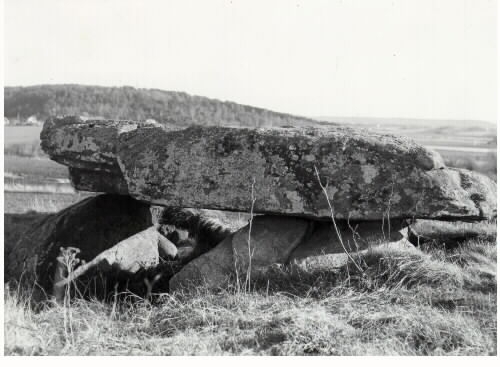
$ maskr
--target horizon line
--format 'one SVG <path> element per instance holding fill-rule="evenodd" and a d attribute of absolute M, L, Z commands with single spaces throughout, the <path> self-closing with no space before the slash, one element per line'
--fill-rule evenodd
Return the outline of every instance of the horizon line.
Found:
<path fill-rule="evenodd" d="M 175 93 L 183 93 L 195 97 L 201 97 L 222 102 L 235 103 L 241 105 L 267 110 L 273 112 L 286 114 L 298 117 L 302 117 L 322 121 L 322 119 L 375 119 L 382 119 L 426 121 L 458 121 L 465 122 L 469 121 L 474 122 L 482 122 L 494 125 L 498 125 L 498 116 L 496 121 L 481 119 L 471 119 L 449 118 L 418 117 L 388 116 L 355 116 L 321 115 L 313 116 L 293 114 L 294 113 L 272 110 L 267 108 L 229 100 L 225 100 L 197 94 L 193 94 L 185 91 L 162 89 L 158 88 L 136 87 L 131 85 L 103 85 L 79 83 L 44 83 L 42 84 L 18 85 L 4 85 L 3 88 L 24 88 L 50 86 L 80 86 L 106 88 L 132 88 L 138 90 L 151 90 Z M 334 121 L 324 121 L 327 122 L 336 122 Z"/>

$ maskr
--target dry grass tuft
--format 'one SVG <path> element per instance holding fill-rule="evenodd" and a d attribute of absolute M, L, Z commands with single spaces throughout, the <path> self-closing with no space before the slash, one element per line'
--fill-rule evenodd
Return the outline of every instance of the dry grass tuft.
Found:
<path fill-rule="evenodd" d="M 350 265 L 335 271 L 273 266 L 263 277 L 255 279 L 251 292 L 238 292 L 235 285 L 214 292 L 200 288 L 190 293 L 158 294 L 152 303 L 130 294 L 121 295 L 116 303 L 75 299 L 70 303 L 72 339 L 65 332 L 62 306 L 46 303 L 37 312 L 31 308 L 27 293 L 19 290 L 7 291 L 5 302 L 5 354 L 76 355 L 369 355 L 481 355 L 496 354 L 496 243 L 474 239 L 451 251 L 442 249 L 413 250 L 375 249 L 366 253 L 362 258 L 363 272 Z"/>

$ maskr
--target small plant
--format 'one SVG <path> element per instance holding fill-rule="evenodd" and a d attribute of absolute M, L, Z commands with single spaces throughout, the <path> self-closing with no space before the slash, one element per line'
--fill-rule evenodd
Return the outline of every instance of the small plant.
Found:
<path fill-rule="evenodd" d="M 240 276 L 240 272 L 241 270 L 237 262 L 238 260 L 238 254 L 233 251 L 233 255 L 235 263 L 236 287 L 237 294 L 242 291 L 246 293 L 251 291 L 251 280 L 252 264 L 252 260 L 254 253 L 255 248 L 252 248 L 251 243 L 251 237 L 253 221 L 254 213 L 254 205 L 256 200 L 255 193 L 255 185 L 256 181 L 254 177 L 253 179 L 251 187 L 251 200 L 250 215 L 248 223 L 248 237 L 247 241 L 248 257 L 248 265 L 245 274 L 245 281 L 243 285 L 243 290 L 241 285 Z"/>
<path fill-rule="evenodd" d="M 62 299 L 63 306 L 64 324 L 64 332 L 67 344 L 75 345 L 73 329 L 72 311 L 71 308 L 71 286 L 75 282 L 70 282 L 66 285 L 61 286 L 57 285 L 59 279 L 71 278 L 75 268 L 83 261 L 76 256 L 81 252 L 78 248 L 72 247 L 66 247 L 68 248 L 60 247 L 60 254 L 57 258 L 58 264 L 56 269 L 56 273 L 54 291 L 56 302 L 60 303 Z M 74 285 L 76 291 L 76 285 Z"/>

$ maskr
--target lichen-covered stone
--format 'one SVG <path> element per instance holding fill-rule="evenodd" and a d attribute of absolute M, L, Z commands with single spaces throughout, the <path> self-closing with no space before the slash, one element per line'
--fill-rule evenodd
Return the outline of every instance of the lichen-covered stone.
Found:
<path fill-rule="evenodd" d="M 426 220 L 417 220 L 408 227 L 407 236 L 410 242 L 417 247 L 424 246 L 430 246 L 454 248 L 472 239 L 480 239 L 493 242 L 496 242 L 496 226 L 487 225 L 472 223 L 457 222 L 449 223 L 445 223 L 440 221 Z"/>
<path fill-rule="evenodd" d="M 252 274 L 266 268 L 275 263 L 282 264 L 286 262 L 292 252 L 308 235 L 313 226 L 313 222 L 304 219 L 292 217 L 270 216 L 257 216 L 252 221 L 252 226 L 248 225 L 235 233 L 232 240 L 234 262 L 238 270 L 243 274 L 250 270 Z"/>
<path fill-rule="evenodd" d="M 93 259 L 102 252 L 110 248 L 119 242 L 151 226 L 152 222 L 149 206 L 130 197 L 117 195 L 101 195 L 94 197 L 88 198 L 69 207 L 57 213 L 48 215 L 35 224 L 19 240 L 9 251 L 5 263 L 5 271 L 11 279 L 18 280 L 22 279 L 32 286 L 36 280 L 38 285 L 47 291 L 51 291 L 60 247 L 75 247 L 81 250 L 79 257 L 87 262 Z"/>
<path fill-rule="evenodd" d="M 52 159 L 74 168 L 71 172 L 73 184 L 80 190 L 128 194 L 140 200 L 160 205 L 249 212 L 252 206 L 252 184 L 255 192 L 254 212 L 326 219 L 330 218 L 330 209 L 315 173 L 317 169 L 333 206 L 336 218 L 355 220 L 380 220 L 384 218 L 422 218 L 452 220 L 481 220 L 496 215 L 496 183 L 482 175 L 464 170 L 446 168 L 438 154 L 417 144 L 410 139 L 344 127 L 318 128 L 282 128 L 244 129 L 196 126 L 183 129 L 123 121 L 83 121 L 76 119 L 51 119 L 45 124 L 42 134 L 42 146 Z M 105 180 L 101 175 L 105 171 Z"/>
<path fill-rule="evenodd" d="M 316 222 L 315 227 L 311 235 L 297 246 L 289 256 L 288 262 L 297 264 L 314 262 L 318 257 L 325 256 L 331 260 L 336 259 L 340 264 L 344 264 L 347 259 L 346 251 L 350 253 L 356 253 L 382 243 L 391 243 L 401 241 L 405 236 L 399 231 L 406 231 L 406 222 L 402 220 L 392 220 L 390 221 L 381 221 L 355 222 L 351 223 L 337 221 L 338 235 L 332 222 Z M 336 264 L 335 260 L 332 264 Z"/>
<path fill-rule="evenodd" d="M 235 271 L 233 256 L 232 241 L 233 235 L 230 235 L 213 249 L 191 261 L 185 266 L 169 280 L 169 290 L 172 292 L 184 288 L 201 287 L 212 288 L 216 288 L 224 286 Z"/>
<path fill-rule="evenodd" d="M 177 249 L 173 243 L 159 233 L 157 226 L 152 226 L 123 240 L 102 252 L 89 262 L 84 263 L 78 267 L 70 274 L 60 274 L 64 276 L 54 286 L 62 287 L 68 284 L 92 269 L 110 269 L 121 272 L 128 275 L 135 274 L 141 271 L 151 269 L 157 267 L 160 263 L 160 258 L 167 259 L 174 259 L 177 255 Z"/>
<path fill-rule="evenodd" d="M 311 253 L 309 256 L 298 259 L 291 262 L 291 266 L 295 267 L 296 266 L 310 272 L 325 271 L 331 272 L 330 271 L 341 268 L 345 266 L 355 266 L 347 254 L 343 252 L 330 252 L 326 253 Z M 351 258 L 358 264 L 363 264 L 363 257 L 370 253 L 372 251 L 383 251 L 387 253 L 396 255 L 400 254 L 417 253 L 421 252 L 406 238 L 404 237 L 399 240 L 397 240 L 375 244 L 362 250 L 356 251 L 350 253 Z"/>
<path fill-rule="evenodd" d="M 275 263 L 284 264 L 291 253 L 309 233 L 311 221 L 299 218 L 268 216 L 258 216 L 253 219 L 251 223 L 227 237 L 213 249 L 190 262 L 171 278 L 169 284 L 170 291 L 174 291 L 181 288 L 200 287 L 216 288 L 224 286 L 233 274 L 240 273 L 240 280 L 245 281 L 247 273 L 252 276 L 264 271 Z"/>

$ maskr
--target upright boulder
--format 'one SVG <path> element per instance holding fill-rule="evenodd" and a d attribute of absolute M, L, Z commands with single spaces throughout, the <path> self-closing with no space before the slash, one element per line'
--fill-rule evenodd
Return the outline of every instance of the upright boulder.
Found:
<path fill-rule="evenodd" d="M 51 292 L 60 248 L 71 246 L 80 249 L 79 257 L 86 261 L 90 261 L 102 252 L 110 248 L 119 242 L 151 226 L 152 222 L 149 206 L 130 197 L 118 195 L 101 195 L 88 198 L 59 212 L 45 217 L 24 234 L 8 254 L 5 263 L 5 270 L 7 279 L 23 279 L 31 284 L 35 281 L 47 291 Z"/>
<path fill-rule="evenodd" d="M 233 236 L 232 234 L 214 248 L 198 257 L 188 263 L 177 273 L 169 280 L 169 288 L 170 292 L 186 288 L 200 287 L 213 288 L 223 287 L 227 282 L 232 274 L 235 274 L 235 268 L 233 256 L 233 251 L 232 242 Z"/>
<path fill-rule="evenodd" d="M 102 252 L 89 262 L 85 262 L 69 273 L 64 260 L 64 254 L 68 254 L 68 249 L 63 248 L 60 260 L 62 260 L 59 265 L 55 275 L 54 282 L 53 293 L 57 300 L 62 300 L 66 286 L 80 277 L 89 272 L 99 270 L 107 273 L 107 276 L 112 276 L 116 274 L 123 274 L 127 277 L 127 281 L 136 278 L 136 275 L 142 274 L 143 275 L 149 272 L 155 272 L 163 260 L 173 260 L 177 254 L 177 247 L 161 234 L 158 232 L 158 226 L 155 225 L 132 236 L 118 243 L 112 247 Z M 76 256 L 80 253 L 79 249 L 70 249 L 74 254 L 73 258 L 80 260 Z M 157 280 L 163 275 L 161 273 L 154 274 Z"/>
<path fill-rule="evenodd" d="M 445 167 L 440 155 L 405 138 L 336 126 L 328 128 L 282 128 L 244 129 L 194 126 L 183 129 L 129 121 L 83 121 L 77 118 L 50 119 L 45 123 L 41 136 L 43 149 L 54 160 L 69 166 L 73 184 L 80 190 L 128 194 L 139 200 L 159 205 L 249 212 L 254 198 L 253 212 L 260 213 L 301 216 L 323 220 L 329 219 L 330 209 L 319 181 L 326 186 L 327 195 L 333 206 L 336 218 L 348 220 L 381 220 L 385 218 L 419 218 L 476 221 L 496 216 L 496 183 L 486 177 L 473 172 Z"/>
<path fill-rule="evenodd" d="M 250 270 L 254 272 L 264 269 L 275 263 L 284 263 L 297 246 L 307 237 L 314 226 L 312 222 L 301 218 L 273 216 L 258 216 L 253 219 L 251 227 L 249 225 L 236 232 L 232 240 L 233 253 L 236 266 L 240 273 L 244 273 Z"/>
<path fill-rule="evenodd" d="M 293 250 L 309 233 L 311 222 L 303 219 L 290 217 L 258 216 L 253 219 L 252 223 L 247 225 L 228 237 L 213 249 L 190 262 L 171 278 L 169 284 L 170 290 L 174 291 L 184 287 L 199 286 L 214 288 L 224 286 L 230 276 L 238 273 L 243 281 L 249 269 L 251 275 L 258 273 L 275 263 L 285 263 Z"/>

